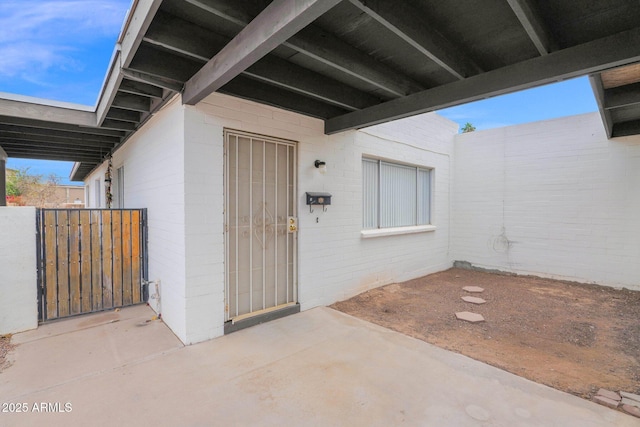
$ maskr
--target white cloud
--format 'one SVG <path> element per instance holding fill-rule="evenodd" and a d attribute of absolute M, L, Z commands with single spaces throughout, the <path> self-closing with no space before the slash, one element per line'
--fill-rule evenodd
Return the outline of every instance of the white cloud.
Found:
<path fill-rule="evenodd" d="M 77 36 L 92 38 L 117 35 L 123 21 L 123 5 L 129 1 L 119 0 L 60 0 L 56 1 L 48 0 L 3 0 L 0 4 L 0 43 L 18 40 L 45 40 L 52 38 L 61 40 L 70 39 L 82 42 Z"/>
<path fill-rule="evenodd" d="M 52 68 L 63 70 L 78 70 L 83 68 L 83 64 L 73 57 L 73 53 L 78 50 L 75 46 L 88 44 L 103 38 L 115 39 L 122 25 L 124 14 L 129 4 L 129 0 L 0 0 L 0 77 L 21 77 L 28 81 L 37 82 L 39 73 Z"/>

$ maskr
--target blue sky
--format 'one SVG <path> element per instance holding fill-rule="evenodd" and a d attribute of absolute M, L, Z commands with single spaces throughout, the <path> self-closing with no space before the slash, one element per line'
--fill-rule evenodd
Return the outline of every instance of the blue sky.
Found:
<path fill-rule="evenodd" d="M 5 92 L 94 106 L 127 11 L 131 4 L 131 0 L 0 0 L 0 92 Z M 463 125 L 469 121 L 479 130 L 596 111 L 597 106 L 586 77 L 442 110 L 440 114 Z M 28 160 L 9 158 L 7 166 L 11 168 L 30 167 L 30 172 L 47 176 L 52 173 L 61 177 L 66 184 L 73 163 Z"/>

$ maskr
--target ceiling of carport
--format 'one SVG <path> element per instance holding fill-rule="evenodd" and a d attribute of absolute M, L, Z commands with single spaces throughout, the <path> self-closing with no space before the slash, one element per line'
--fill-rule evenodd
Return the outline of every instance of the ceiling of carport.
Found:
<path fill-rule="evenodd" d="M 80 180 L 109 153 L 124 141 L 172 96 L 180 91 L 186 104 L 194 104 L 216 91 L 324 119 L 326 133 L 340 132 L 583 75 L 591 75 L 609 136 L 640 133 L 639 83 L 640 39 L 640 7 L 637 0 L 574 1 L 556 0 L 403 0 L 138 0 L 120 41 L 121 49 L 110 72 L 96 110 L 94 127 L 66 120 L 62 129 L 34 116 L 25 117 L 0 105 L 0 143 L 11 157 L 26 156 L 29 152 L 50 157 L 68 157 L 81 163 L 73 177 Z M 615 87 L 604 84 L 615 68 L 629 65 L 625 84 Z"/>

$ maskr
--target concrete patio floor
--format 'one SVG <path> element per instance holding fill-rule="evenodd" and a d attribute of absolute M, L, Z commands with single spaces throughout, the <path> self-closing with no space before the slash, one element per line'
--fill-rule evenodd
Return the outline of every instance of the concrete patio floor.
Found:
<path fill-rule="evenodd" d="M 317 308 L 185 348 L 161 321 L 149 321 L 154 313 L 146 306 L 137 306 L 113 312 L 85 316 L 41 326 L 36 330 L 14 335 L 13 342 L 19 345 L 8 355 L 12 365 L 0 373 L 0 403 L 27 403 L 27 413 L 0 413 L 0 426 L 236 426 L 261 425 L 376 426 L 409 425 L 438 426 L 640 426 L 640 420 L 562 392 L 537 384 L 487 365 L 327 308 Z M 34 404 L 40 409 L 43 402 L 50 412 L 34 412 Z"/>

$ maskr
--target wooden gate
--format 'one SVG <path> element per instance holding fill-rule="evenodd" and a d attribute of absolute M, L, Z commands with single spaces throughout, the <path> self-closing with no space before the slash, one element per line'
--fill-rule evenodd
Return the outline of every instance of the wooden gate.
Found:
<path fill-rule="evenodd" d="M 142 285 L 147 279 L 146 235 L 146 209 L 37 209 L 37 228 L 39 320 L 44 321 L 142 303 L 146 301 L 146 286 Z"/>

